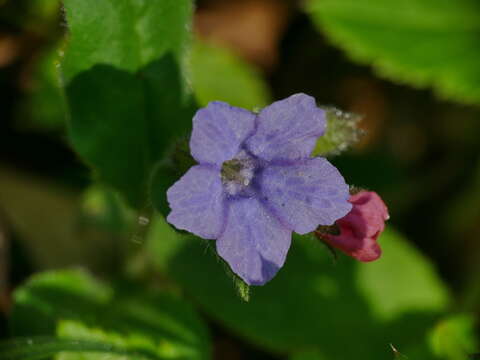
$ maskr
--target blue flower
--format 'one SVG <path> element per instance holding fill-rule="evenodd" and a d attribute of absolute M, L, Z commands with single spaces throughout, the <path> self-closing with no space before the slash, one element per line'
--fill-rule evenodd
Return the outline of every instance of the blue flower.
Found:
<path fill-rule="evenodd" d="M 262 285 L 274 277 L 285 261 L 291 241 L 292 230 L 302 235 L 311 232 L 321 225 L 331 225 L 350 211 L 349 189 L 339 171 L 324 158 L 310 156 L 318 138 L 324 134 L 326 124 L 324 111 L 316 106 L 314 98 L 304 94 L 296 94 L 268 106 L 258 114 L 220 102 L 212 102 L 197 112 L 193 120 L 193 129 L 190 141 L 191 154 L 199 164 L 193 167 L 167 191 L 167 199 L 172 210 L 166 220 L 179 229 L 187 230 L 205 239 L 216 239 L 216 251 L 244 281 L 251 285 Z"/>

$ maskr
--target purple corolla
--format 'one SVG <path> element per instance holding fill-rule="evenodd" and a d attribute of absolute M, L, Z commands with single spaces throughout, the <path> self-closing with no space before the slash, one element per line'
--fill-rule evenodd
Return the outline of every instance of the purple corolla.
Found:
<path fill-rule="evenodd" d="M 349 189 L 339 171 L 324 158 L 310 156 L 318 138 L 323 135 L 326 126 L 325 112 L 317 107 L 313 97 L 303 94 L 295 94 L 283 100 L 275 102 L 257 114 L 218 101 L 209 103 L 207 107 L 200 109 L 193 118 L 193 129 L 190 141 L 191 154 L 199 164 L 193 167 L 168 190 L 167 196 L 171 211 L 166 220 L 177 228 L 185 230 L 205 239 L 216 239 L 216 251 L 246 283 L 252 285 L 262 285 L 274 277 L 285 261 L 291 241 L 292 230 L 302 235 L 311 232 L 321 225 L 331 225 L 350 211 L 352 206 L 348 201 Z"/>

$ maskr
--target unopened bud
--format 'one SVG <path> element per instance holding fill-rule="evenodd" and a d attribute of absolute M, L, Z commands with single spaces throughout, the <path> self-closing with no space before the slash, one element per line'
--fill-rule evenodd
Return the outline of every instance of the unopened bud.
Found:
<path fill-rule="evenodd" d="M 354 191 L 349 200 L 352 205 L 352 210 L 347 215 L 335 222 L 336 229 L 332 226 L 322 226 L 317 229 L 314 234 L 321 240 L 332 247 L 338 249 L 360 261 L 366 262 L 375 260 L 379 258 L 381 254 L 381 249 L 377 242 L 378 237 L 383 231 L 385 227 L 385 222 L 389 217 L 386 205 L 377 193 L 369 191 Z M 339 231 L 334 234 L 333 231 Z"/>

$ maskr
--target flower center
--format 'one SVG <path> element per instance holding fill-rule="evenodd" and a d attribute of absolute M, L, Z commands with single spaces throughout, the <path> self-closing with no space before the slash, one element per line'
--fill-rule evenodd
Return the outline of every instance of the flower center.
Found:
<path fill-rule="evenodd" d="M 255 160 L 244 151 L 242 149 L 233 159 L 223 162 L 221 170 L 221 180 L 227 193 L 231 195 L 235 195 L 246 192 L 253 179 L 256 166 Z"/>

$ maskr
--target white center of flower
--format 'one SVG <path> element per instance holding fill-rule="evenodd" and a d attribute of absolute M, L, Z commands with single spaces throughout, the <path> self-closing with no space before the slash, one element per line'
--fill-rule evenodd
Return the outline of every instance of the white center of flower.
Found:
<path fill-rule="evenodd" d="M 223 162 L 221 170 L 221 178 L 226 192 L 231 195 L 236 195 L 246 190 L 246 189 L 251 183 L 254 176 L 255 169 L 256 167 L 255 160 L 244 151 L 242 150 L 233 159 Z"/>

